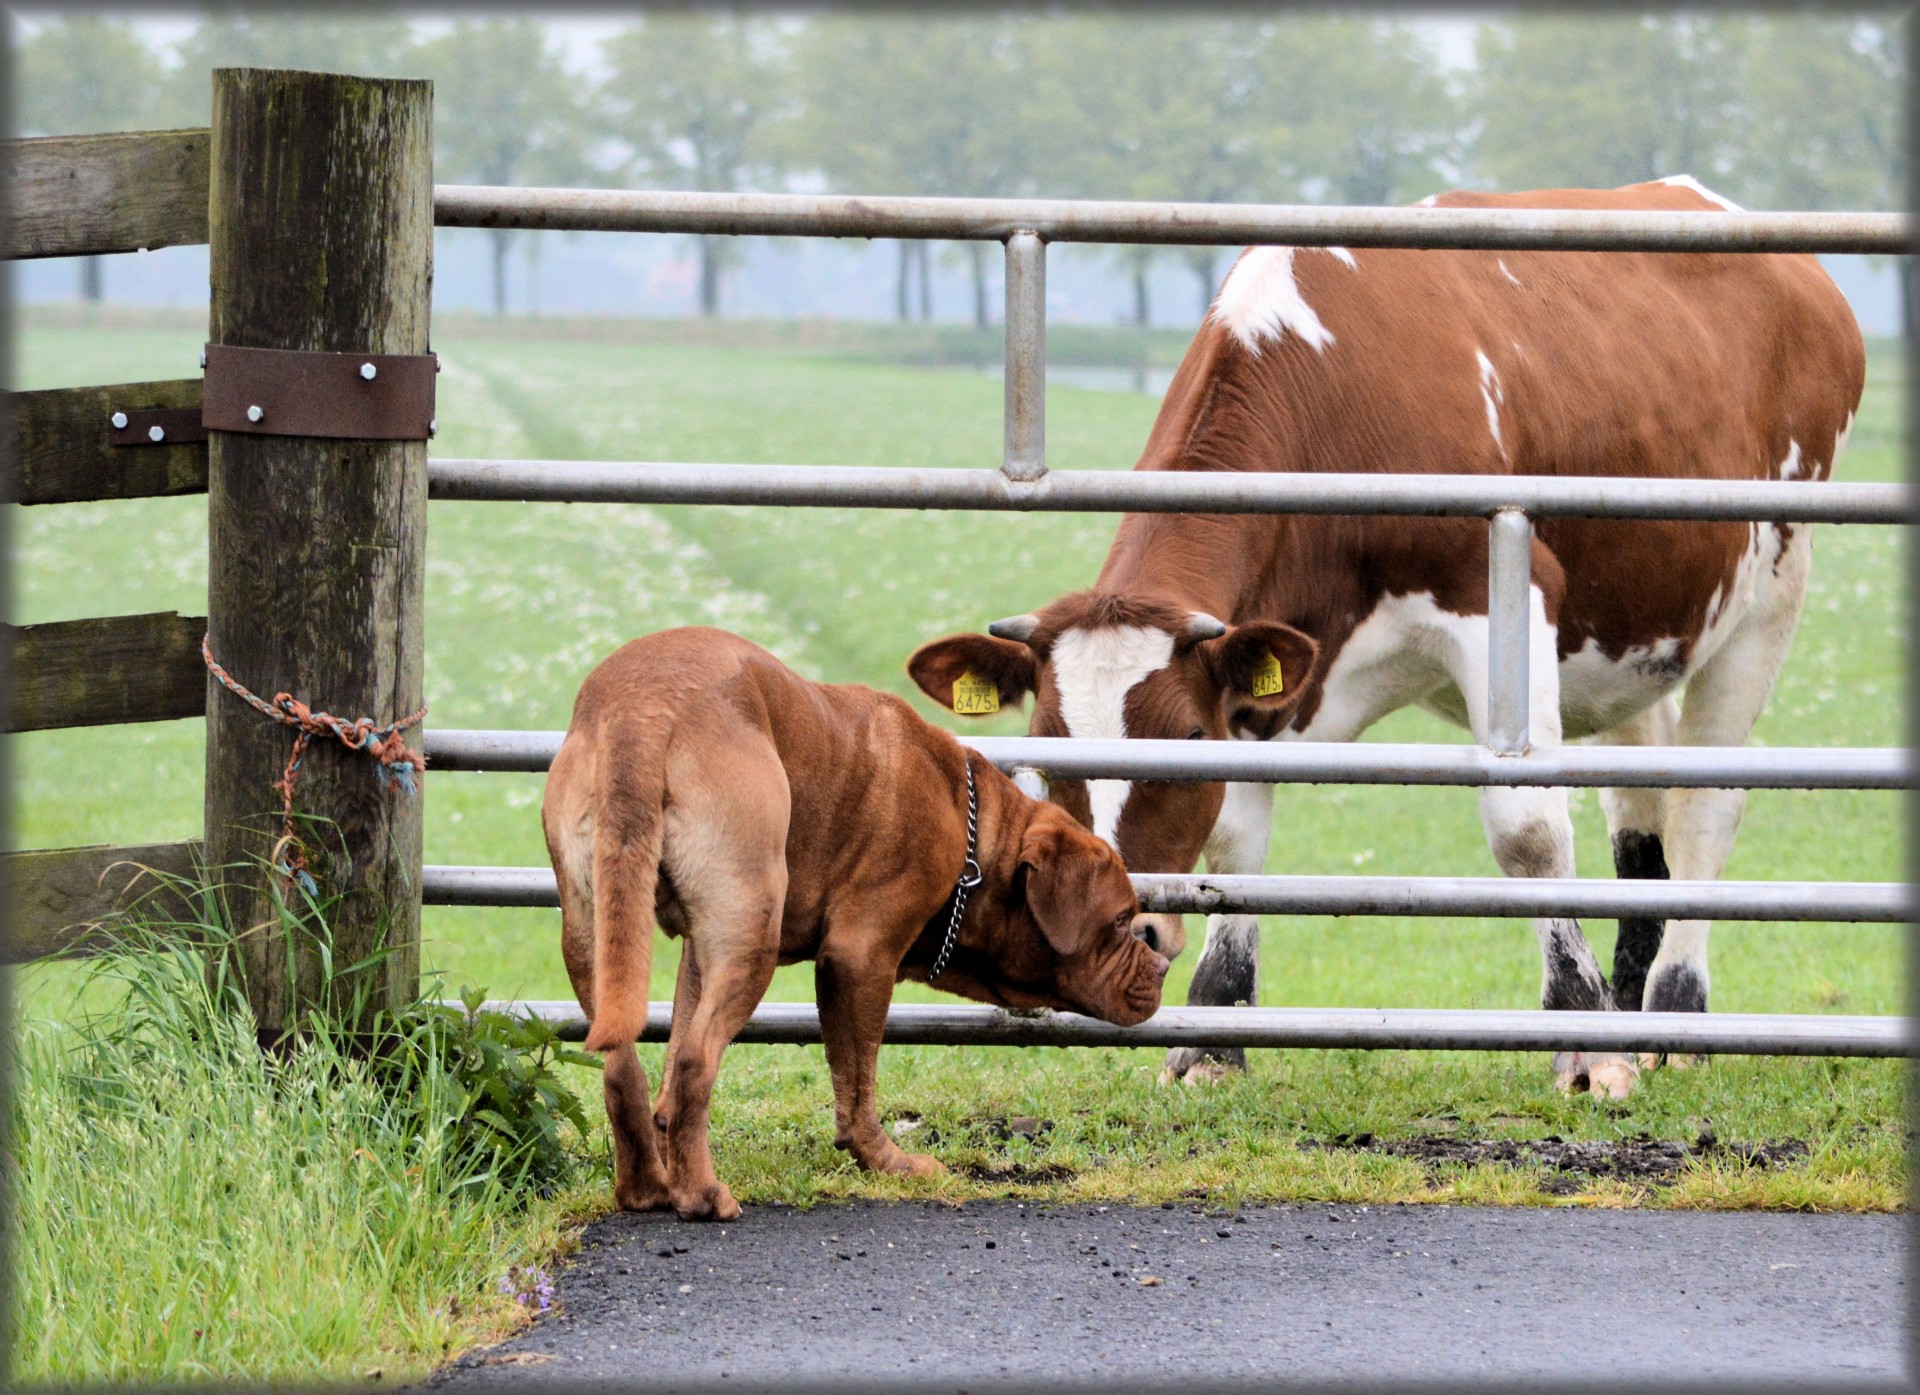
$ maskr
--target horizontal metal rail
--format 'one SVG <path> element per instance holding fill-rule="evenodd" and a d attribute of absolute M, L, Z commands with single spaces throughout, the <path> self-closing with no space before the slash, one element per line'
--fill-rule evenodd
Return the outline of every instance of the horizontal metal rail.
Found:
<path fill-rule="evenodd" d="M 889 1011 L 881 1040 L 892 1045 L 1323 1048 L 1426 1050 L 1603 1050 L 1758 1055 L 1905 1057 L 1916 1055 L 1911 1021 L 1898 1017 L 1768 1014 L 1221 1007 L 1164 1007 L 1145 1023 L 1127 1029 L 1075 1013 L 1014 1013 L 986 1006 L 894 1004 Z M 817 1010 L 809 1003 L 762 1003 L 734 1039 L 735 1043 L 812 1045 L 822 1041 Z M 557 1024 L 564 1039 L 583 1040 L 587 1026 L 575 1002 L 498 1000 L 483 1007 L 531 1015 Z M 671 1003 L 651 1001 L 641 1041 L 665 1042 L 671 1023 Z"/>
<path fill-rule="evenodd" d="M 1236 876 L 1135 874 L 1132 879 L 1144 910 L 1172 913 L 1220 913 L 1466 917 L 1643 917 L 1724 920 L 1902 923 L 1912 918 L 1912 896 L 1902 883 L 1627 881 L 1604 879 L 1556 879 L 1342 876 Z M 424 905 L 557 907 L 556 881 L 550 868 L 428 865 L 421 872 Z"/>
<path fill-rule="evenodd" d="M 1570 746 L 1518 756 L 1499 756 L 1481 746 L 1411 743 L 1255 742 L 961 736 L 957 738 L 1005 772 L 1034 768 L 1052 778 L 1468 786 L 1834 789 L 1906 790 L 1915 784 L 1911 753 L 1899 748 L 1783 748 Z M 429 729 L 424 738 L 431 771 L 543 772 L 548 769 L 566 733 L 553 730 Z"/>
<path fill-rule="evenodd" d="M 1523 250 L 1907 253 L 1914 247 L 1913 222 L 1906 214 L 1883 212 L 1650 211 L 1344 206 L 610 190 L 569 188 L 438 185 L 435 190 L 435 225 L 445 227 L 1003 241 L 1026 230 L 1049 242 L 1213 245 L 1270 244 Z"/>
<path fill-rule="evenodd" d="M 1114 470 L 1051 471 L 1035 481 L 1012 480 L 1001 470 L 439 458 L 429 461 L 429 496 L 439 500 L 609 502 L 953 509 L 997 511 L 1240 513 L 1335 515 L 1482 516 L 1517 508 L 1537 519 L 1560 517 L 1897 524 L 1915 521 L 1913 493 L 1906 485 L 1581 477 L 1264 473 Z"/>

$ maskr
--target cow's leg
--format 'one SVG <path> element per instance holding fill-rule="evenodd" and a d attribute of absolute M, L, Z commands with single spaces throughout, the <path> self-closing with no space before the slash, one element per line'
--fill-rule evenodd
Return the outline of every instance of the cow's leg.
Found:
<path fill-rule="evenodd" d="M 1209 915 L 1204 946 L 1189 989 L 1188 1005 L 1226 1006 L 1257 1003 L 1259 925 L 1256 915 Z M 1208 872 L 1219 874 L 1257 874 L 1264 870 L 1272 817 L 1274 786 L 1264 784 L 1228 783 L 1221 811 L 1204 849 Z M 1216 1080 L 1229 1071 L 1246 1069 L 1244 1048 L 1188 1048 L 1171 1049 L 1161 1075 L 1162 1082 Z"/>
<path fill-rule="evenodd" d="M 1678 724 L 1677 741 L 1684 746 L 1742 746 L 1769 697 L 1797 626 L 1810 568 L 1810 541 L 1806 526 L 1796 526 L 1775 562 L 1756 567 L 1755 591 L 1750 610 L 1724 644 L 1689 678 Z M 1674 879 L 1709 880 L 1719 878 L 1732 850 L 1747 796 L 1743 790 L 1688 789 L 1669 792 L 1665 828 L 1666 857 Z M 1708 1005 L 1707 920 L 1670 920 L 1649 973 L 1644 998 L 1646 1010 L 1706 1012 Z M 1698 1057 L 1670 1057 L 1672 1064 L 1692 1064 Z"/>
<path fill-rule="evenodd" d="M 1667 792 L 1663 789 L 1639 787 L 1602 788 L 1600 798 L 1606 819 L 1617 877 L 1624 879 L 1666 879 L 1669 874 L 1663 846 Z M 1619 922 L 1611 982 L 1615 1005 L 1622 1010 L 1640 1010 L 1646 974 L 1660 948 L 1664 922 L 1658 917 L 1623 917 Z M 1596 737 L 1596 744 L 1623 746 L 1667 746 L 1673 743 L 1679 707 L 1670 694 L 1643 711 Z M 1652 1056 L 1640 1057 L 1642 1066 L 1653 1064 Z"/>
<path fill-rule="evenodd" d="M 1573 831 L 1565 789 L 1488 786 L 1481 791 L 1480 810 L 1488 845 L 1504 874 L 1515 877 L 1570 878 L 1575 875 Z M 1605 976 L 1575 917 L 1546 917 L 1533 922 L 1543 956 L 1542 1007 L 1549 1010 L 1611 1010 L 1614 1006 Z M 1547 621 L 1541 590 L 1536 586 L 1530 591 L 1529 662 L 1529 742 L 1534 750 L 1549 751 L 1562 744 L 1556 631 Z M 1461 694 L 1475 739 L 1487 741 L 1488 619 L 1482 616 L 1462 618 L 1448 628 L 1444 664 Z M 1603 1098 L 1622 1098 L 1630 1092 L 1639 1072 L 1634 1058 L 1616 1053 L 1561 1052 L 1553 1060 L 1556 1083 L 1564 1090 L 1587 1088 Z"/>

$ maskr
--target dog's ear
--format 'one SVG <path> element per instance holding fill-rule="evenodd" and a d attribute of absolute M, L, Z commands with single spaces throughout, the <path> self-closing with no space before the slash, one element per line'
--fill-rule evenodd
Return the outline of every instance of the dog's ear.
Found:
<path fill-rule="evenodd" d="M 1138 903 L 1122 863 L 1109 845 L 1082 827 L 1056 805 L 1039 805 L 1023 837 L 1020 856 L 1026 899 L 1031 915 L 1050 946 L 1064 958 L 1084 951 L 1099 930 L 1134 916 Z"/>
<path fill-rule="evenodd" d="M 936 702 L 963 715 L 983 715 L 997 711 L 1003 706 L 1014 706 L 1035 689 L 1038 675 L 1033 651 L 1023 643 L 977 634 L 958 634 L 922 645 L 907 661 L 909 674 L 923 691 Z"/>

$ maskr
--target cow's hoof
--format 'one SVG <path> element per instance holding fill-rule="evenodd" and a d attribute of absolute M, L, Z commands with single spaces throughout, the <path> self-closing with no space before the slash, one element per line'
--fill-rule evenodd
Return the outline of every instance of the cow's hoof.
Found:
<path fill-rule="evenodd" d="M 1601 1099 L 1621 1100 L 1629 1097 L 1638 1081 L 1639 1067 L 1632 1056 L 1614 1054 L 1605 1056 L 1595 1055 L 1588 1057 L 1589 1090 L 1594 1096 Z"/>
<path fill-rule="evenodd" d="M 687 1221 L 733 1221 L 741 1215 L 741 1209 L 724 1183 L 716 1181 L 706 1186 L 676 1194 L 673 1201 L 673 1207 L 680 1219 Z"/>
<path fill-rule="evenodd" d="M 1555 1087 L 1565 1094 L 1584 1092 L 1589 1086 L 1587 1059 L 1585 1053 L 1571 1052 L 1559 1052 L 1553 1057 L 1552 1064 Z"/>
<path fill-rule="evenodd" d="M 1601 1099 L 1623 1099 L 1629 1096 L 1639 1077 L 1639 1067 L 1632 1057 L 1614 1053 L 1562 1052 L 1554 1055 L 1552 1065 L 1556 1087 L 1564 1094 L 1589 1092 Z"/>
<path fill-rule="evenodd" d="M 948 1171 L 944 1164 L 931 1155 L 902 1152 L 897 1164 L 887 1169 L 899 1175 L 913 1177 L 925 1177 L 941 1175 Z"/>
<path fill-rule="evenodd" d="M 1159 1077 L 1159 1083 L 1163 1085 L 1182 1083 L 1189 1085 L 1210 1084 L 1224 1081 L 1237 1072 L 1246 1070 L 1245 1052 L 1237 1049 L 1211 1053 L 1195 1048 L 1175 1048 L 1169 1052 L 1164 1068 Z"/>

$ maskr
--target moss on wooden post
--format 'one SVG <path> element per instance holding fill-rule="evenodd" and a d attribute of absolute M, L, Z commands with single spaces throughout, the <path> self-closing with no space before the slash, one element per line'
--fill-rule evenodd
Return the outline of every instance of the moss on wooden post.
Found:
<path fill-rule="evenodd" d="M 413 354 L 428 351 L 432 244 L 431 83 L 276 70 L 225 69 L 214 71 L 210 209 L 211 342 L 270 349 Z M 267 699 L 280 690 L 339 717 L 389 722 L 421 705 L 423 678 L 422 613 L 427 492 L 425 444 L 213 432 L 209 442 L 209 631 L 213 656 L 240 682 Z M 341 898 L 330 910 L 333 964 L 344 968 L 385 949 L 372 1002 L 417 988 L 422 796 L 381 787 L 374 759 L 319 738 L 306 749 L 294 812 L 311 820 L 307 852 L 324 896 Z M 322 960 L 306 936 L 286 934 L 275 914 L 266 866 L 280 827 L 280 779 L 295 733 L 250 708 L 209 678 L 205 843 L 234 928 L 248 930 L 244 965 L 263 1040 L 278 1037 L 320 990 Z"/>

